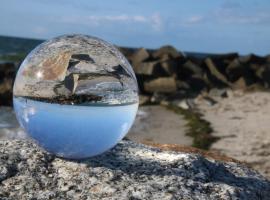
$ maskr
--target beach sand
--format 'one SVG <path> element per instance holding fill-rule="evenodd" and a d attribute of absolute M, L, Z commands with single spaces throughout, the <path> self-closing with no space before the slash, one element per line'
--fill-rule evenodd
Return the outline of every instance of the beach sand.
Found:
<path fill-rule="evenodd" d="M 156 105 L 154 106 L 144 106 L 140 107 L 134 124 L 128 134 L 126 138 L 139 142 L 149 142 L 165 144 L 177 144 L 191 146 L 192 144 L 192 138 L 185 135 L 186 131 L 186 121 L 182 115 L 177 114 L 173 111 L 169 110 L 163 106 Z"/>
<path fill-rule="evenodd" d="M 212 106 L 204 103 L 198 98 L 196 101 L 198 107 L 206 120 L 210 122 L 214 130 L 213 135 L 221 138 L 211 146 L 210 150 L 214 150 L 247 163 L 255 169 L 266 176 L 270 177 L 270 109 L 270 94 L 265 92 L 258 92 L 246 93 L 239 91 L 230 92 L 228 98 L 223 98 L 215 99 L 219 102 Z"/>

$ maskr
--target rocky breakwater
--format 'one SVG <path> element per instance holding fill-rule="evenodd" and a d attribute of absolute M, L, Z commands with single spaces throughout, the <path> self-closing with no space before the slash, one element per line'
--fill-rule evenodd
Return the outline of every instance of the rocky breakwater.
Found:
<path fill-rule="evenodd" d="M 0 60 L 0 106 L 3 105 L 8 106 L 12 105 L 12 89 L 14 80 L 16 73 L 16 66 L 18 65 L 12 62 L 1 62 Z"/>
<path fill-rule="evenodd" d="M 163 100 L 177 100 L 189 96 L 195 97 L 202 91 L 208 91 L 214 88 L 230 88 L 235 89 L 258 88 L 270 88 L 270 55 L 263 57 L 252 54 L 244 56 L 241 56 L 236 53 L 220 54 L 205 54 L 205 55 L 180 52 L 171 46 L 164 46 L 156 50 L 124 48 L 119 48 L 131 63 L 133 67 L 137 77 L 141 94 L 141 99 L 143 103 L 159 103 Z M 0 105 L 11 105 L 12 101 L 12 84 L 16 74 L 17 64 L 9 62 L 0 62 Z M 22 62 L 19 59 L 17 63 Z"/>
<path fill-rule="evenodd" d="M 73 161 L 57 158 L 45 152 L 29 141 L 7 140 L 5 141 L 0 141 L 0 198 L 3 199 L 201 199 L 269 199 L 270 191 L 270 182 L 254 171 L 243 165 L 228 159 L 221 159 L 217 160 L 210 156 L 205 157 L 198 154 L 171 151 L 159 149 L 128 141 L 122 141 L 113 149 L 99 156 L 80 161 Z"/>
<path fill-rule="evenodd" d="M 133 67 L 137 76 L 140 88 L 142 94 L 147 96 L 150 98 L 143 98 L 153 103 L 157 102 L 158 103 L 163 100 L 170 100 L 181 99 L 188 96 L 195 96 L 202 91 L 206 91 L 207 92 L 214 88 L 229 88 L 233 89 L 266 88 L 270 88 L 270 56 L 263 57 L 252 54 L 244 56 L 241 56 L 236 53 L 204 55 L 187 54 L 177 51 L 173 46 L 164 46 L 156 50 L 149 50 L 142 48 L 133 51 L 125 49 L 122 50 L 132 64 Z"/>

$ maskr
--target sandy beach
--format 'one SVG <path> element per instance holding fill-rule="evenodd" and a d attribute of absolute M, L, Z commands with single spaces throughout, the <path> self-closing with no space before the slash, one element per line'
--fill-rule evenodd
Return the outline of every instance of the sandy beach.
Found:
<path fill-rule="evenodd" d="M 154 106 L 144 106 L 140 107 L 134 124 L 126 137 L 134 141 L 141 142 L 148 142 L 164 144 L 175 144 L 191 146 L 192 144 L 192 138 L 186 135 L 186 121 L 182 115 L 177 114 L 163 106 L 156 105 Z"/>
<path fill-rule="evenodd" d="M 270 121 L 270 94 L 265 92 L 258 92 L 246 93 L 239 91 L 229 93 L 228 98 L 217 98 L 218 103 L 212 106 L 204 103 L 198 98 L 196 102 L 198 107 L 203 114 L 205 119 L 210 122 L 214 130 L 213 135 L 221 138 L 211 146 L 210 150 L 214 150 L 226 155 L 246 162 L 255 169 L 266 176 L 270 177 L 270 133 L 269 135 L 270 127 L 269 119 Z"/>

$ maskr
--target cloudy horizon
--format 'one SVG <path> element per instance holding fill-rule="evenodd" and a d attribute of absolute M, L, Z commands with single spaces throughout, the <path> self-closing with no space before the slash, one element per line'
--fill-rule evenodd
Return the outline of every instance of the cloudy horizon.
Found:
<path fill-rule="evenodd" d="M 158 0 L 150 0 L 143 2 L 135 0 L 103 1 L 93 1 L 79 0 L 81 1 L 63 0 L 54 1 L 46 0 L 29 0 L 22 3 L 18 0 L 11 0 L 7 1 L 3 1 L 0 10 L 0 16 L 2 20 L 0 22 L 0 35 L 5 35 L 22 37 L 46 39 L 64 34 L 77 33 L 92 35 L 102 38 L 112 43 L 122 46 L 156 48 L 166 44 L 170 44 L 181 50 L 195 52 L 215 53 L 238 52 L 242 54 L 253 53 L 264 55 L 270 53 L 270 14 L 268 10 L 270 9 L 270 3 L 265 0 L 234 0 L 206 0 L 203 4 L 198 0 L 191 0 L 188 2 L 173 0 L 169 2 Z"/>

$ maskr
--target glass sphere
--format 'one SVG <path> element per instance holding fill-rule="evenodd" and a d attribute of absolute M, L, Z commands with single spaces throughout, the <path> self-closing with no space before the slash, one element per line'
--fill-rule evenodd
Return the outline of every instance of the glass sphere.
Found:
<path fill-rule="evenodd" d="M 136 78 L 131 66 L 122 54 L 112 45 L 100 39 L 94 37 L 83 35 L 64 35 L 47 41 L 41 44 L 32 51 L 25 59 L 18 70 L 13 89 L 13 99 L 14 107 L 18 121 L 26 131 L 30 137 L 46 150 L 60 157 L 75 159 L 90 157 L 102 153 L 117 144 L 127 133 L 134 121 L 138 107 L 138 88 Z"/>

